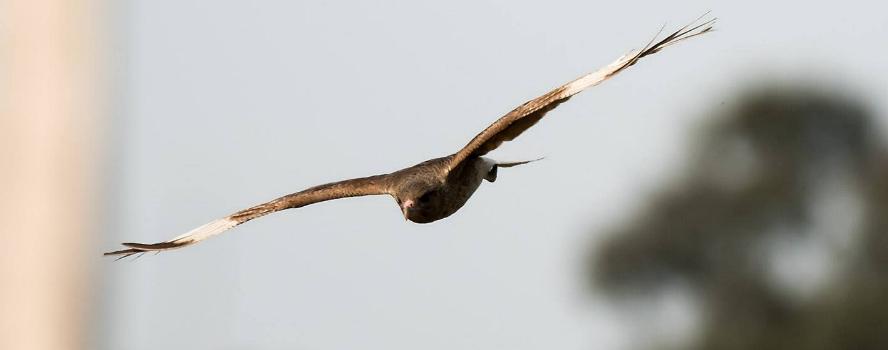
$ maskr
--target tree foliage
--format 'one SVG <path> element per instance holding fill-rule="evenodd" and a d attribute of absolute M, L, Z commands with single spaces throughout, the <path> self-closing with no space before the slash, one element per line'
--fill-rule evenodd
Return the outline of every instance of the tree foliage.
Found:
<path fill-rule="evenodd" d="M 756 89 L 742 96 L 733 108 L 710 119 L 716 121 L 707 126 L 685 176 L 650 200 L 637 217 L 617 229 L 589 255 L 588 266 L 592 284 L 615 296 L 655 294 L 673 282 L 689 287 L 702 312 L 700 326 L 688 349 L 888 349 L 888 156 L 880 146 L 870 113 L 860 104 L 846 97 L 802 88 L 782 86 Z"/>

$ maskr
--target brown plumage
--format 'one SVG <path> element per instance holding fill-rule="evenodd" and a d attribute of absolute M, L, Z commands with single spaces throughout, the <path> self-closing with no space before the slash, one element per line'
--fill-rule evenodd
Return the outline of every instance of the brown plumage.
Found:
<path fill-rule="evenodd" d="M 140 253 L 174 249 L 193 244 L 253 219 L 285 209 L 296 208 L 333 199 L 370 195 L 390 195 L 396 200 L 406 219 L 417 223 L 428 223 L 447 217 L 456 212 L 466 202 L 485 179 L 491 182 L 495 181 L 498 168 L 517 166 L 531 161 L 500 163 L 482 156 L 495 149 L 506 141 L 511 141 L 540 120 L 545 114 L 581 91 L 604 81 L 636 63 L 640 59 L 679 41 L 711 31 L 715 18 L 696 25 L 689 24 L 657 42 L 652 41 L 643 48 L 622 57 L 605 67 L 581 77 L 525 103 L 506 114 L 476 136 L 462 149 L 449 156 L 432 159 L 392 173 L 330 183 L 314 187 L 273 200 L 238 212 L 204 225 L 175 238 L 155 244 L 123 243 L 126 249 L 109 252 L 104 255 L 117 255 L 124 257 Z"/>

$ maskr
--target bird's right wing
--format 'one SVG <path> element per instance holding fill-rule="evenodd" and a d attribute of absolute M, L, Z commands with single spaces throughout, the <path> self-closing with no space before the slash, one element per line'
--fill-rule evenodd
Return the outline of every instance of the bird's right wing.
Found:
<path fill-rule="evenodd" d="M 694 22 L 679 29 L 657 42 L 653 41 L 641 49 L 625 55 L 608 65 L 594 72 L 582 76 L 521 105 L 496 121 L 476 136 L 458 152 L 452 155 L 448 170 L 452 170 L 456 168 L 464 161 L 469 158 L 484 155 L 500 146 L 503 142 L 512 140 L 539 121 L 548 112 L 567 100 L 574 95 L 588 88 L 604 81 L 633 65 L 642 58 L 655 53 L 675 43 L 712 31 L 715 19 L 708 20 L 696 25 L 703 17 L 703 15 Z"/>
<path fill-rule="evenodd" d="M 122 243 L 127 249 L 108 252 L 103 255 L 125 257 L 135 254 L 147 252 L 169 250 L 188 246 L 225 231 L 250 220 L 285 209 L 297 208 L 316 203 L 334 199 L 359 196 L 385 194 L 389 193 L 389 175 L 380 175 L 325 184 L 287 195 L 253 207 L 239 211 L 226 217 L 211 222 L 196 228 L 186 233 L 166 241 L 151 244 L 137 243 Z"/>

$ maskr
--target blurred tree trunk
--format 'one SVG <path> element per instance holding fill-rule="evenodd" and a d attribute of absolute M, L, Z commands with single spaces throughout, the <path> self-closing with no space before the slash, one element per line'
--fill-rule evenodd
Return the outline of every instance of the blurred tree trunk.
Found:
<path fill-rule="evenodd" d="M 97 27 L 101 22 L 101 2 L 53 0 L 1 0 L 0 5 L 0 165 L 0 275 L 0 349 L 72 349 L 85 348 L 89 305 L 89 263 L 86 247 L 93 242 L 94 190 L 95 186 L 97 118 L 101 111 L 100 82 L 98 71 L 99 44 Z"/>

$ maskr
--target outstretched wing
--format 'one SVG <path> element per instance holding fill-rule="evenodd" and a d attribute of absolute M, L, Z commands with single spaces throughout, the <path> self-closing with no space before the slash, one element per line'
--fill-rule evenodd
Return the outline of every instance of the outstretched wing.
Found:
<path fill-rule="evenodd" d="M 683 40 L 712 31 L 715 19 L 711 19 L 699 24 L 693 24 L 701 21 L 701 17 L 655 43 L 653 41 L 640 50 L 634 51 L 621 57 L 609 65 L 594 72 L 585 75 L 521 105 L 499 119 L 472 139 L 465 147 L 453 155 L 448 169 L 454 169 L 463 161 L 474 156 L 481 156 L 495 149 L 504 142 L 512 140 L 539 121 L 545 114 L 567 100 L 574 95 L 588 88 L 604 81 L 636 63 L 641 58 L 657 52 L 670 45 Z"/>
<path fill-rule="evenodd" d="M 271 201 L 240 211 L 196 228 L 186 233 L 166 241 L 151 244 L 135 243 L 123 243 L 126 249 L 103 253 L 107 256 L 118 255 L 122 258 L 135 254 L 147 252 L 168 250 L 188 246 L 218 234 L 250 220 L 285 209 L 297 208 L 316 203 L 339 198 L 383 194 L 388 194 L 389 188 L 388 184 L 389 174 L 342 181 L 321 185 L 275 199 Z"/>

